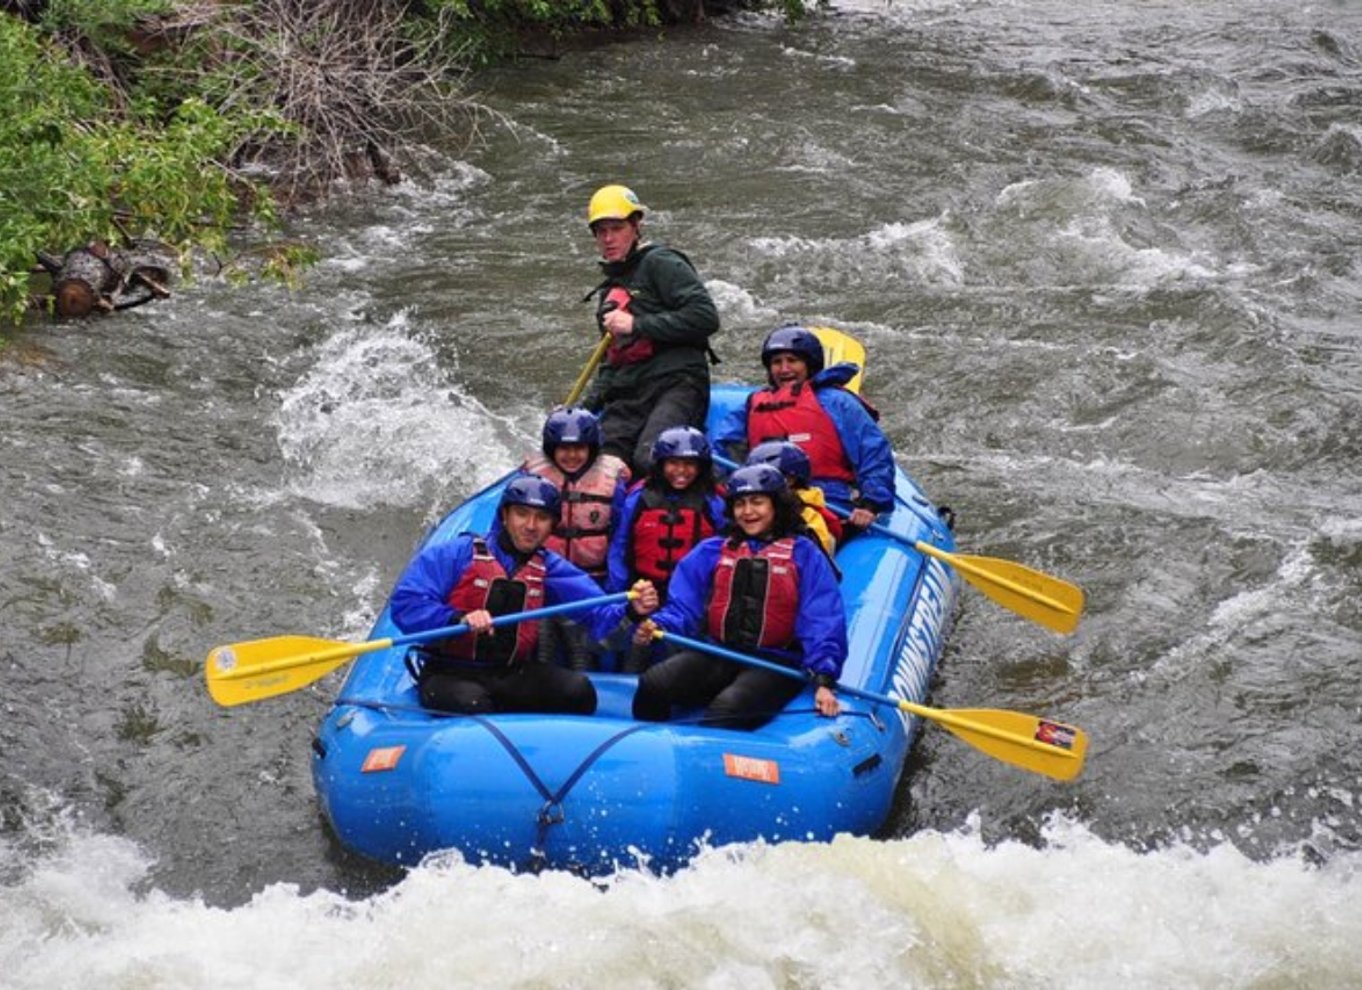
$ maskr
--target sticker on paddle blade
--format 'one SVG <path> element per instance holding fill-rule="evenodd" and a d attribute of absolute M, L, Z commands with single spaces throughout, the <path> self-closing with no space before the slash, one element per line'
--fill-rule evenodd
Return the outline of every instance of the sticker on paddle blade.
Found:
<path fill-rule="evenodd" d="M 725 774 L 731 777 L 775 785 L 780 784 L 780 775 L 779 764 L 774 761 L 723 753 Z"/>
<path fill-rule="evenodd" d="M 369 751 L 361 767 L 361 773 L 367 773 L 389 771 L 395 769 L 405 750 L 405 745 L 377 748 Z"/>
<path fill-rule="evenodd" d="M 234 651 L 228 647 L 220 647 L 212 652 L 212 662 L 215 668 L 222 673 L 226 673 L 232 671 L 237 665 L 236 657 Z"/>
<path fill-rule="evenodd" d="M 1066 750 L 1072 750 L 1076 736 L 1076 731 L 1073 727 L 1040 719 L 1034 737 L 1039 742 Z"/>

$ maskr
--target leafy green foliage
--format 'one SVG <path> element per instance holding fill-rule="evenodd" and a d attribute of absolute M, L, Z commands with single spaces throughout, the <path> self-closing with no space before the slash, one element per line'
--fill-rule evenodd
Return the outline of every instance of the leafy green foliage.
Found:
<path fill-rule="evenodd" d="M 169 0 L 46 0 L 41 20 L 42 26 L 50 33 L 70 32 L 89 41 L 100 51 L 130 53 L 129 31 L 145 18 L 173 11 L 175 5 Z"/>
<path fill-rule="evenodd" d="M 193 244 L 219 248 L 240 211 L 247 188 L 220 164 L 245 135 L 272 126 L 269 113 L 253 112 L 225 116 L 196 99 L 185 100 L 166 120 L 111 112 L 105 89 L 29 26 L 12 17 L 0 16 L 0 165 L 0 319 L 20 320 L 27 304 L 30 269 L 40 249 L 60 253 L 97 239 L 119 244 L 125 231 L 148 232 L 183 249 Z M 247 196 L 261 220 L 272 218 L 272 202 L 267 195 Z"/>
<path fill-rule="evenodd" d="M 445 15 L 455 17 L 460 24 L 460 40 L 473 61 L 484 64 L 515 54 L 520 35 L 538 33 L 557 38 L 582 29 L 655 27 L 663 21 L 656 0 L 426 0 L 425 6 L 434 17 Z"/>

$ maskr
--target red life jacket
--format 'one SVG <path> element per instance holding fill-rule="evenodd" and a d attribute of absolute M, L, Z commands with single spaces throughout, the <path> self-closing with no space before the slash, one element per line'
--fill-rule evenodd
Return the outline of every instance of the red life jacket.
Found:
<path fill-rule="evenodd" d="M 599 580 L 607 574 L 607 560 L 614 492 L 621 477 L 628 481 L 629 470 L 622 460 L 612 455 L 599 454 L 578 478 L 571 480 L 549 459 L 541 455 L 526 462 L 523 469 L 554 482 L 561 492 L 561 515 L 545 545 Z"/>
<path fill-rule="evenodd" d="M 715 568 L 707 610 L 708 634 L 715 640 L 737 649 L 786 649 L 794 642 L 795 623 L 799 608 L 799 572 L 793 556 L 795 537 L 785 537 L 752 550 L 745 539 L 736 547 L 726 540 Z"/>
<path fill-rule="evenodd" d="M 665 587 L 678 561 L 698 543 L 715 534 L 716 530 L 710 518 L 708 500 L 702 491 L 690 488 L 672 499 L 651 485 L 644 485 L 630 529 L 629 563 L 635 579 L 646 578 L 654 582 L 660 591 Z"/>
<path fill-rule="evenodd" d="M 484 539 L 474 538 L 473 557 L 448 597 L 447 604 L 461 613 L 484 609 L 496 616 L 544 607 L 545 602 L 545 569 L 542 557 L 537 551 L 514 575 L 508 576 L 500 561 L 491 554 Z M 535 656 L 539 630 L 537 621 L 524 621 L 517 624 L 498 627 L 489 635 L 464 635 L 445 641 L 442 652 L 456 658 L 490 664 L 517 664 Z"/>
<path fill-rule="evenodd" d="M 750 394 L 747 405 L 747 435 L 750 448 L 768 440 L 783 439 L 796 444 L 809 457 L 812 477 L 830 479 L 853 483 L 857 478 L 843 447 L 834 422 L 818 401 L 814 389 L 804 381 L 776 389 L 769 386 Z"/>
<path fill-rule="evenodd" d="M 607 348 L 604 359 L 606 364 L 613 367 L 636 364 L 650 359 L 656 352 L 655 343 L 650 339 L 635 333 L 622 338 L 616 336 Z M 602 295 L 597 315 L 598 321 L 602 321 L 605 314 L 613 310 L 629 311 L 632 301 L 632 297 L 628 289 L 621 285 L 615 285 Z"/>

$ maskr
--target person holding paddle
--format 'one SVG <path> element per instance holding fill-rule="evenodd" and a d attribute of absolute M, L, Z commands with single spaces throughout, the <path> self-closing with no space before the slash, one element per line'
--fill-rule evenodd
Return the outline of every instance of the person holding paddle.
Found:
<path fill-rule="evenodd" d="M 670 581 L 667 604 L 640 624 L 634 642 L 646 642 L 668 633 L 691 635 L 703 628 L 709 641 L 733 650 L 754 653 L 783 667 L 802 671 L 818 685 L 814 701 L 819 714 L 830 717 L 841 712 L 835 689 L 847 652 L 846 613 L 833 567 L 822 549 L 808 537 L 800 519 L 800 507 L 779 470 L 765 463 L 741 467 L 728 478 L 726 506 L 730 524 L 726 535 L 705 540 L 680 561 Z M 641 673 L 632 711 L 639 720 L 662 721 L 670 717 L 673 706 L 705 706 L 701 724 L 751 730 L 767 723 L 804 689 L 804 679 L 720 658 L 695 649 L 683 649 Z"/>
<path fill-rule="evenodd" d="M 493 617 L 564 603 L 599 598 L 602 592 L 594 580 L 578 567 L 543 546 L 560 514 L 560 492 L 549 480 L 533 475 L 518 475 L 508 483 L 499 503 L 497 523 L 485 537 L 464 533 L 451 540 L 426 543 L 410 563 L 394 589 L 391 602 L 392 620 L 405 634 L 466 623 L 469 633 L 441 641 L 413 669 L 424 705 L 437 710 L 470 713 L 519 712 L 594 713 L 597 701 L 594 686 L 584 673 L 537 661 L 538 622 L 526 620 L 513 625 L 494 626 Z M 594 606 L 582 618 L 597 639 L 606 637 L 627 619 L 636 621 L 658 608 L 657 594 L 647 582 L 639 582 L 634 602 Z"/>
<path fill-rule="evenodd" d="M 751 449 L 768 440 L 787 440 L 796 444 L 809 457 L 812 484 L 822 489 L 830 505 L 847 513 L 847 524 L 859 530 L 868 527 L 878 514 L 894 506 L 895 468 L 891 446 L 877 422 L 879 414 L 857 394 L 844 386 L 861 372 L 859 366 L 846 362 L 824 368 L 824 347 L 816 334 L 802 326 L 790 324 L 776 328 L 766 337 L 761 354 L 769 384 L 751 394 L 744 409 L 726 418 L 717 431 L 716 444 L 732 455 L 739 448 Z"/>
<path fill-rule="evenodd" d="M 597 318 L 601 333 L 608 338 L 600 370 L 586 393 L 584 405 L 600 414 L 604 451 L 631 463 L 635 476 L 646 476 L 651 465 L 650 450 L 661 430 L 674 425 L 689 425 L 703 429 L 708 411 L 710 388 L 709 362 L 716 361 L 708 340 L 719 328 L 718 310 L 690 260 L 678 250 L 642 241 L 642 225 L 646 209 L 632 190 L 622 185 L 607 185 L 597 190 L 588 205 L 588 224 L 600 253 L 604 280 L 586 298 L 597 298 Z"/>

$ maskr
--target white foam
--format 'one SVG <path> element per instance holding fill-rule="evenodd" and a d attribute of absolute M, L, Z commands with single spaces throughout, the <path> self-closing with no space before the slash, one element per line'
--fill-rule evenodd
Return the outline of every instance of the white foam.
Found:
<path fill-rule="evenodd" d="M 958 285 L 963 281 L 964 267 L 958 255 L 954 238 L 946 227 L 947 216 L 943 215 L 931 219 L 912 223 L 892 222 L 880 225 L 862 233 L 843 238 L 763 237 L 752 239 L 751 246 L 754 251 L 781 260 L 798 259 L 804 255 L 810 255 L 832 265 L 846 264 L 845 259 L 854 257 L 859 272 L 882 269 L 889 272 L 907 273 L 923 281 L 936 284 Z"/>
<path fill-rule="evenodd" d="M 405 314 L 397 314 L 386 327 L 354 326 L 339 330 L 319 347 L 312 369 L 284 394 L 275 418 L 282 455 L 293 471 L 288 488 L 293 494 L 339 507 L 364 508 L 379 504 L 414 506 L 426 501 L 424 493 L 457 482 L 465 494 L 496 478 L 515 462 L 513 452 L 499 444 L 491 427 L 495 417 L 457 383 L 457 369 L 445 370 L 434 350 L 414 333 Z"/>
<path fill-rule="evenodd" d="M 892 842 L 842 837 L 830 844 L 753 845 L 708 851 L 690 868 L 668 878 L 625 870 L 600 887 L 564 874 L 532 876 L 468 865 L 454 855 L 431 860 L 386 892 L 356 902 L 327 891 L 304 894 L 289 883 L 274 884 L 240 907 L 225 909 L 143 888 L 151 863 L 131 842 L 106 836 L 71 836 L 62 848 L 13 873 L 15 850 L 3 847 L 6 911 L 0 921 L 0 968 L 12 989 L 100 986 L 201 988 L 558 987 L 841 987 L 973 985 L 1046 988 L 1284 986 L 1344 987 L 1362 970 L 1362 915 L 1353 908 L 1362 853 L 1340 853 L 1319 869 L 1290 858 L 1254 863 L 1226 843 L 1203 854 L 1185 846 L 1144 853 L 1102 841 L 1081 825 L 1058 817 L 1044 825 L 1044 849 L 1014 842 L 988 847 L 974 822 L 957 833 L 926 832 Z"/>
<path fill-rule="evenodd" d="M 760 302 L 746 289 L 736 284 L 719 279 L 711 279 L 706 282 L 706 286 L 722 316 L 722 322 L 725 327 L 737 325 L 763 325 L 772 324 L 780 318 L 779 311 Z"/>
<path fill-rule="evenodd" d="M 826 52 L 810 51 L 786 45 L 781 47 L 782 54 L 793 59 L 810 61 L 814 63 L 821 69 L 831 69 L 847 71 L 855 68 L 857 63 L 854 59 L 846 56 L 830 54 Z"/>

